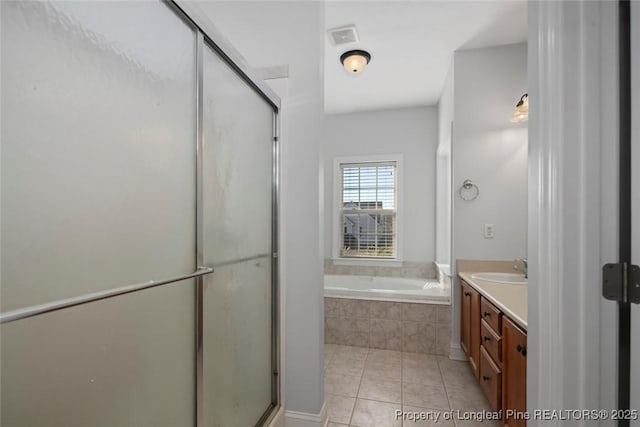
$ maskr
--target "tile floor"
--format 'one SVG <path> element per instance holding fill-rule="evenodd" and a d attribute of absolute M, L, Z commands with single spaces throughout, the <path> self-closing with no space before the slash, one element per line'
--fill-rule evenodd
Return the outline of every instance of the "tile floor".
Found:
<path fill-rule="evenodd" d="M 458 410 L 463 417 L 472 412 L 490 411 L 488 404 L 467 362 L 451 361 L 447 357 L 425 354 L 325 344 L 325 391 L 329 422 L 328 427 L 408 427 L 438 426 L 447 427 L 500 427 L 500 421 L 473 421 L 457 419 Z M 440 420 L 404 420 L 396 418 L 396 410 L 440 414 Z M 453 419 L 443 420 L 445 412 L 453 411 Z"/>

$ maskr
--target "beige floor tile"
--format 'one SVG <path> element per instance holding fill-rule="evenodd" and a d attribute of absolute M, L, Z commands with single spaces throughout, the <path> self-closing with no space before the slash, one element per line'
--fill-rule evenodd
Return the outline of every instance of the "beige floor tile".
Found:
<path fill-rule="evenodd" d="M 488 402 L 475 378 L 473 381 L 463 386 L 447 386 L 446 389 L 450 404 L 452 409 L 456 410 L 477 411 L 490 410 Z"/>
<path fill-rule="evenodd" d="M 356 427 L 402 427 L 402 422 L 401 418 L 397 417 L 397 411 L 401 411 L 401 406 L 397 404 L 361 399 L 357 399 L 351 423 L 351 426 Z"/>
<path fill-rule="evenodd" d="M 376 362 L 389 363 L 400 364 L 402 360 L 402 351 L 387 350 L 375 349 L 371 349 L 367 357 L 367 361 Z"/>
<path fill-rule="evenodd" d="M 495 420 L 474 421 L 466 420 L 456 420 L 456 427 L 503 427 L 501 421 Z"/>
<path fill-rule="evenodd" d="M 402 377 L 402 365 L 399 363 L 385 362 L 371 361 L 367 361 L 365 364 L 364 377 L 371 378 L 377 378 L 386 380 L 401 381 Z"/>
<path fill-rule="evenodd" d="M 355 403 L 356 399 L 352 397 L 339 396 L 335 395 L 327 395 L 326 401 L 327 407 L 328 418 L 330 422 L 346 424 L 349 424 Z"/>
<path fill-rule="evenodd" d="M 464 387 L 471 383 L 476 383 L 477 381 L 473 372 L 468 362 L 450 360 L 447 358 L 439 358 L 439 364 L 445 384 L 445 386 L 458 387 Z"/>
<path fill-rule="evenodd" d="M 356 362 L 360 364 L 364 367 L 364 364 L 366 360 L 366 356 L 362 357 L 360 357 L 355 354 L 344 353 L 340 352 L 335 352 L 337 353 L 334 353 L 331 360 L 339 363 L 342 362 L 347 362 L 351 363 Z"/>
<path fill-rule="evenodd" d="M 444 383 L 446 387 L 459 388 L 464 387 L 471 383 L 478 382 L 474 375 L 470 370 L 469 372 L 465 372 L 451 373 L 443 372 L 442 374 Z"/>
<path fill-rule="evenodd" d="M 348 427 L 348 425 L 344 424 L 340 424 L 331 422 L 329 422 L 327 427 Z"/>
<path fill-rule="evenodd" d="M 445 389 L 442 384 L 430 384 L 408 383 L 403 383 L 403 404 L 410 406 L 415 406 L 424 408 L 450 410 L 449 403 Z"/>
<path fill-rule="evenodd" d="M 325 393 L 344 396 L 355 397 L 358 395 L 358 391 L 360 384 L 361 377 L 359 376 L 344 375 L 333 373 L 327 373 L 325 376 Z"/>
<path fill-rule="evenodd" d="M 403 367 L 412 367 L 419 368 L 434 367 L 438 368 L 438 356 L 430 354 L 403 352 L 402 355 Z"/>
<path fill-rule="evenodd" d="M 440 368 L 443 373 L 451 373 L 455 374 L 464 373 L 472 373 L 471 367 L 468 361 L 462 361 L 452 360 L 445 356 L 439 356 L 437 357 Z"/>
<path fill-rule="evenodd" d="M 325 352 L 329 352 L 331 353 L 335 352 L 335 351 L 338 346 L 339 345 L 333 344 L 326 344 L 325 342 L 324 346 Z"/>
<path fill-rule="evenodd" d="M 368 377 L 362 380 L 359 390 L 358 395 L 359 398 L 392 403 L 401 403 L 402 393 L 401 381 L 391 381 Z"/>
<path fill-rule="evenodd" d="M 331 360 L 328 365 L 326 371 L 327 374 L 336 374 L 354 376 L 362 376 L 363 371 L 365 366 L 365 360 L 351 359 L 340 357 L 337 353 Z"/>
<path fill-rule="evenodd" d="M 324 365 L 325 369 L 327 368 L 329 364 L 333 357 L 333 353 L 324 352 Z"/>
<path fill-rule="evenodd" d="M 369 348 L 351 346 L 337 345 L 333 356 L 343 359 L 352 359 L 364 361 L 369 353 Z"/>
<path fill-rule="evenodd" d="M 454 423 L 450 411 L 438 410 L 423 408 L 408 406 L 404 405 L 402 409 L 404 414 L 403 423 L 403 427 L 454 427 Z"/>
<path fill-rule="evenodd" d="M 399 410 L 402 402 L 402 410 L 410 412 L 443 413 L 451 407 L 454 413 L 460 412 L 489 410 L 488 404 L 467 362 L 454 361 L 444 357 L 426 354 L 373 349 L 340 345 L 326 344 L 325 349 L 325 394 L 329 416 L 329 426 L 376 427 L 409 427 L 501 427 L 499 422 L 488 420 L 481 422 L 470 420 L 446 420 L 441 415 L 437 422 L 432 415 L 430 419 L 408 420 L 396 419 L 395 410 Z"/>
<path fill-rule="evenodd" d="M 442 377 L 440 370 L 430 365 L 423 367 L 405 366 L 403 366 L 402 377 L 402 381 L 409 383 L 432 384 L 440 385 L 444 383 Z"/>

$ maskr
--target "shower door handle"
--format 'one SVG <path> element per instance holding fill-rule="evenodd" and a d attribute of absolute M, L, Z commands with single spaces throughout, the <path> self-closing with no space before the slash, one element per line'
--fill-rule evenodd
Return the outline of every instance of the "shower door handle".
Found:
<path fill-rule="evenodd" d="M 5 312 L 0 314 L 0 324 L 6 323 L 72 307 L 86 304 L 92 302 L 108 299 L 127 294 L 164 285 L 202 276 L 210 274 L 214 272 L 213 268 L 207 267 L 200 267 L 193 273 L 160 280 L 151 280 L 146 282 L 100 291 L 79 296 L 55 301 Z"/>

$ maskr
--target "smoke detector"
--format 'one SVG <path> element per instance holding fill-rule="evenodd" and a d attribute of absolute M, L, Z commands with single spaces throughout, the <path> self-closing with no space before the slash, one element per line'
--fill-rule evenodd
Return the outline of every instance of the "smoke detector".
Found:
<path fill-rule="evenodd" d="M 330 29 L 327 31 L 332 44 L 332 45 L 336 46 L 345 44 L 358 42 L 359 38 L 356 29 L 354 25 L 353 25 Z"/>

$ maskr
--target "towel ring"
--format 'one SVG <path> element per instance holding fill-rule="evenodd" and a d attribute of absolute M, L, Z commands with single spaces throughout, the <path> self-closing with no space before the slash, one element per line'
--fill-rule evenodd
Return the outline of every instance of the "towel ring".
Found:
<path fill-rule="evenodd" d="M 470 179 L 466 179 L 463 183 L 458 192 L 461 199 L 467 201 L 471 201 L 476 199 L 479 195 L 479 189 L 477 185 L 473 183 Z"/>

